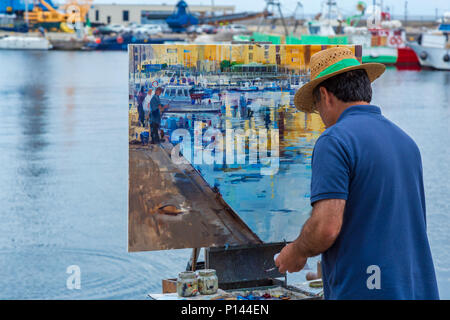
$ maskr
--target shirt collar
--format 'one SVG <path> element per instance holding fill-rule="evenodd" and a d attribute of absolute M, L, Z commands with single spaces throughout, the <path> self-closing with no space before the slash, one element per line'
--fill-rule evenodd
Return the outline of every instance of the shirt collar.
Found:
<path fill-rule="evenodd" d="M 378 107 L 374 105 L 353 105 L 344 110 L 341 114 L 337 122 L 338 122 L 347 116 L 353 114 L 363 114 L 370 113 L 381 114 L 381 109 Z"/>

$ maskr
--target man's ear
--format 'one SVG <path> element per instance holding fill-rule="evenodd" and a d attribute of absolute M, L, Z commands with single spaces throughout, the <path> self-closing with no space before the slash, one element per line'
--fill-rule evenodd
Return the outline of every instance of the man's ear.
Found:
<path fill-rule="evenodd" d="M 325 102 L 324 103 L 323 105 L 330 105 L 331 101 L 330 93 L 327 91 L 325 87 L 321 87 L 319 88 L 320 92 L 321 101 Z"/>

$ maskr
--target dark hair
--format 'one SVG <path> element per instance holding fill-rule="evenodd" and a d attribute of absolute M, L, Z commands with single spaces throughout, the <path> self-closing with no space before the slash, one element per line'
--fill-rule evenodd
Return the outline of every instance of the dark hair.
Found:
<path fill-rule="evenodd" d="M 155 93 L 157 91 L 161 91 L 162 93 L 163 89 L 162 87 L 158 87 L 155 89 Z"/>
<path fill-rule="evenodd" d="M 319 88 L 323 87 L 341 101 L 346 102 L 364 101 L 370 104 L 372 97 L 372 93 L 371 82 L 365 70 L 361 69 L 357 69 L 334 76 L 322 82 L 314 89 L 313 94 L 315 101 L 320 101 L 320 92 Z"/>

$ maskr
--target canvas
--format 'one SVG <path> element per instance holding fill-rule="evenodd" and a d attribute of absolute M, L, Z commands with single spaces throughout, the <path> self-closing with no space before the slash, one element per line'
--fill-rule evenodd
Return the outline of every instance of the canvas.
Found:
<path fill-rule="evenodd" d="M 294 106 L 293 99 L 296 90 L 309 80 L 308 62 L 312 54 L 332 46 L 307 45 L 230 44 L 198 45 L 129 45 L 129 251 L 162 250 L 182 248 L 194 248 L 274 242 L 295 239 L 310 211 L 309 196 L 310 160 L 314 143 L 324 128 L 318 115 L 299 112 Z M 362 51 L 356 46 L 349 46 L 360 60 Z"/>

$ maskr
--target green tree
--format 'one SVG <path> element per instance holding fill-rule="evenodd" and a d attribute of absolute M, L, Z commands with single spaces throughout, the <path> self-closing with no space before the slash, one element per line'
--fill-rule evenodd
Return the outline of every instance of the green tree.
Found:
<path fill-rule="evenodd" d="M 228 60 L 222 60 L 220 64 L 220 68 L 223 73 L 224 71 L 229 69 L 231 65 L 230 61 Z"/>

